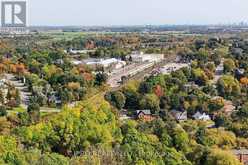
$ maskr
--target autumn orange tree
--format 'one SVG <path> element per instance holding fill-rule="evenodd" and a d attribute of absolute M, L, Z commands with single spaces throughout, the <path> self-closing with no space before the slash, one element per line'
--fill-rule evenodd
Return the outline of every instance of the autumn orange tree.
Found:
<path fill-rule="evenodd" d="M 24 73 L 28 70 L 25 69 L 25 65 L 22 63 L 18 64 L 15 65 L 15 70 L 17 75 L 20 76 L 24 75 Z"/>
<path fill-rule="evenodd" d="M 248 77 L 244 77 L 240 79 L 240 83 L 245 86 L 248 86 Z"/>

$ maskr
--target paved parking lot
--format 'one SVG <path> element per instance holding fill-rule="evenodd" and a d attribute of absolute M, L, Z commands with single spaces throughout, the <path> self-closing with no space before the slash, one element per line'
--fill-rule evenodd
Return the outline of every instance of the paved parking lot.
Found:
<path fill-rule="evenodd" d="M 184 63 L 169 63 L 165 65 L 159 69 L 159 72 L 163 74 L 169 74 L 174 71 L 178 70 L 185 67 L 189 67 L 190 64 Z"/>

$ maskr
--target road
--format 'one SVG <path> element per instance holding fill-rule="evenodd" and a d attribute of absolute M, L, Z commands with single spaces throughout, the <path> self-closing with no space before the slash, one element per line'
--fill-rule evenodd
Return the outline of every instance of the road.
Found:
<path fill-rule="evenodd" d="M 224 70 L 224 61 L 222 58 L 220 65 L 217 66 L 216 69 L 213 82 L 214 82 L 215 85 L 219 79 L 220 79 L 223 74 Z"/>
<path fill-rule="evenodd" d="M 5 74 L 5 77 L 7 81 L 10 85 L 12 85 L 17 89 L 20 91 L 21 102 L 21 106 L 25 109 L 27 109 L 29 103 L 29 99 L 32 94 L 30 93 L 32 92 L 28 92 L 28 90 L 24 83 L 21 83 L 23 82 L 17 80 L 13 74 Z M 41 107 L 40 110 L 40 112 L 45 113 L 58 113 L 62 110 L 59 109 L 43 107 Z"/>
<path fill-rule="evenodd" d="M 21 99 L 21 104 L 25 105 L 26 106 L 28 105 L 29 101 L 29 97 L 31 96 L 31 92 L 28 92 L 28 90 L 24 83 L 20 82 L 22 81 L 17 80 L 13 74 L 5 74 L 5 77 L 8 83 L 10 83 L 10 85 L 12 85 L 17 89 L 19 90 Z"/>

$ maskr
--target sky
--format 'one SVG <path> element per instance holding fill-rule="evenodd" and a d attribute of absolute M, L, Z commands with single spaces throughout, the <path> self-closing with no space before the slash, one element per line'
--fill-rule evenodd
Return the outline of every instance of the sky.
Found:
<path fill-rule="evenodd" d="M 28 15 L 29 25 L 38 25 L 61 26 L 68 26 L 72 25 L 79 26 L 91 26 L 95 25 L 100 26 L 123 25 L 154 25 L 177 24 L 183 25 L 186 24 L 227 24 L 241 22 L 241 21 L 248 22 L 248 0 L 28 0 Z"/>

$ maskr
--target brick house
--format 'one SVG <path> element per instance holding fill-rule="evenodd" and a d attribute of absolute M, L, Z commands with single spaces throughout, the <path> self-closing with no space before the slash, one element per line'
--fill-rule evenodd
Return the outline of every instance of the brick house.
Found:
<path fill-rule="evenodd" d="M 151 121 L 157 118 L 153 115 L 152 114 L 150 110 L 137 110 L 136 113 L 136 118 L 142 120 L 147 121 Z"/>
<path fill-rule="evenodd" d="M 248 150 L 246 149 L 241 149 L 239 150 L 232 150 L 233 154 L 235 154 L 239 161 L 245 165 L 248 165 Z"/>

